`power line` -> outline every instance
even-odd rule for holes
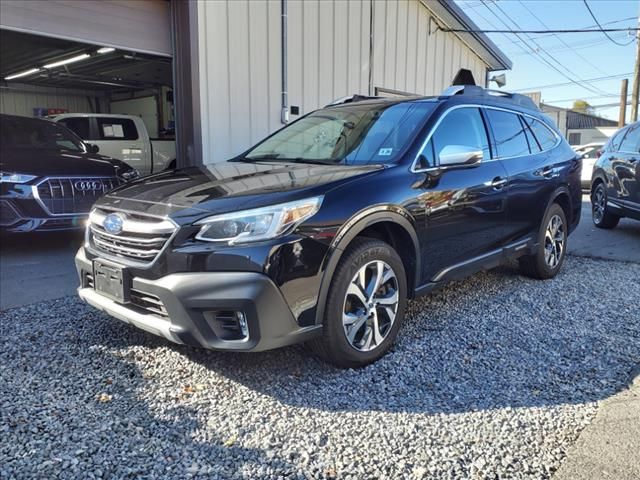
[[[596,70],[601,73],[606,75],[607,72],[603,71],[601,68],[594,64],[588,59],[569,46],[558,34],[553,34],[555,38],[557,38],[561,43],[567,47],[571,48],[574,54],[580,58]],[[519,0],[520,5],[528,11],[543,27],[548,28],[548,26],[530,9],[526,5],[526,4]]]
[[[613,43],[619,46],[625,46],[629,45],[634,42],[635,39],[633,39],[627,43],[620,43],[611,37],[607,32],[611,31],[611,29],[604,29],[600,24],[590,7],[586,0],[583,0],[583,2],[590,14],[593,19],[599,27],[601,32]],[[635,30],[638,31],[637,27]]]
[[[560,46],[547,48],[547,51],[556,53],[565,52],[571,50],[580,50],[591,47],[604,44],[609,42],[607,38],[603,40],[591,40],[576,42],[569,43],[566,48]],[[519,56],[527,54],[528,55],[530,53],[521,53],[514,51],[506,51],[505,53],[509,56]],[[618,37],[619,40],[627,36],[626,35]]]
[[[620,95],[616,94],[610,94],[612,95],[600,96],[591,96],[576,98],[557,99],[551,100],[544,100],[544,103],[557,103],[573,101],[580,100],[588,100],[604,98],[618,97]]]
[[[536,45],[539,51],[537,51],[532,46],[527,43],[522,44],[527,48],[536,56],[532,58],[537,58],[545,64],[574,84],[592,93],[599,94],[606,94],[606,92],[587,85],[582,84],[575,80],[574,77],[583,82],[585,82],[579,76],[562,64],[552,55],[547,52],[539,43],[532,41],[533,44]],[[487,10],[493,15],[507,28],[512,28],[487,5],[484,0],[482,1]],[[520,29],[520,25],[515,21],[497,4],[495,6],[516,28]],[[566,71],[568,75],[561,70],[544,57],[542,56],[541,52],[547,55],[547,57],[557,64]],[[525,35],[530,39],[531,39],[531,35]],[[518,38],[521,38],[519,34],[517,34]],[[523,46],[520,48],[524,50]]]
[[[627,17],[625,18],[602,23],[601,25],[608,25],[630,21],[635,21],[637,17]],[[546,33],[548,34],[542,34],[531,38],[536,40],[545,38],[550,36],[554,34]],[[522,43],[522,40],[518,39],[519,40],[509,39],[509,43],[517,44],[518,43]],[[588,29],[593,28],[599,25],[590,25],[583,27],[578,28],[584,29]],[[476,8],[472,8],[473,10],[477,12]]]
[[[502,30],[498,29],[492,30],[468,29],[440,28],[439,31],[455,33],[487,33],[520,34],[557,34],[584,33],[629,32],[629,33],[638,31],[640,28],[636,27],[626,27],[624,28],[592,29],[558,29],[536,30],[529,30],[521,29],[515,30],[511,29],[507,30]]]
[[[565,83],[561,83],[542,85],[530,87],[519,89],[513,91],[514,93],[519,92],[527,91],[536,90],[544,88],[552,88],[566,86],[573,84],[575,82],[567,82]],[[593,83],[603,81],[618,79],[630,76],[634,73],[632,72],[629,73],[612,75],[602,77],[598,77],[582,80],[585,82]]]

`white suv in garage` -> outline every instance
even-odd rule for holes
[[[176,151],[174,139],[151,139],[144,123],[140,117],[132,115],[112,114],[71,113],[48,117],[52,121],[61,123],[79,136],[86,142],[97,146],[100,153],[107,156],[121,160],[137,170],[142,175],[158,172],[170,168],[175,168]]]

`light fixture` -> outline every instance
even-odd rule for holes
[[[48,69],[50,69],[69,64],[77,62],[85,59],[90,57],[90,55],[86,53],[84,54],[79,55],[63,60],[59,61],[49,64],[43,66],[43,68]]]
[[[38,68],[31,68],[31,69],[21,72],[4,77],[4,80],[11,80],[22,77],[27,76],[40,71],[40,69]]]
[[[504,73],[499,75],[495,75],[489,79],[491,80],[489,81],[495,82],[499,88],[500,88],[506,85],[506,76]]]
[[[98,55],[99,54],[104,54],[109,53],[115,51],[115,48],[111,47],[103,47],[97,50]]]

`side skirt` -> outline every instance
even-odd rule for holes
[[[536,251],[537,245],[531,237],[514,242],[503,247],[459,263],[446,268],[437,273],[431,281],[416,288],[414,292],[414,298],[425,295],[443,286],[450,281],[461,280],[477,272],[495,268],[509,260],[515,259],[521,256],[531,254]]]

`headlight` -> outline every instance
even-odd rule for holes
[[[206,218],[196,223],[196,225],[203,225],[196,237],[199,240],[225,243],[230,245],[234,244],[259,241],[273,238],[290,232],[298,225],[315,214],[320,208],[323,197],[321,196],[278,205],[214,216]]]
[[[125,181],[129,181],[137,178],[141,175],[139,173],[136,169],[132,169],[121,173],[120,175]]]
[[[0,183],[14,183],[19,184],[26,183],[38,177],[36,176],[17,173],[0,172]]]

